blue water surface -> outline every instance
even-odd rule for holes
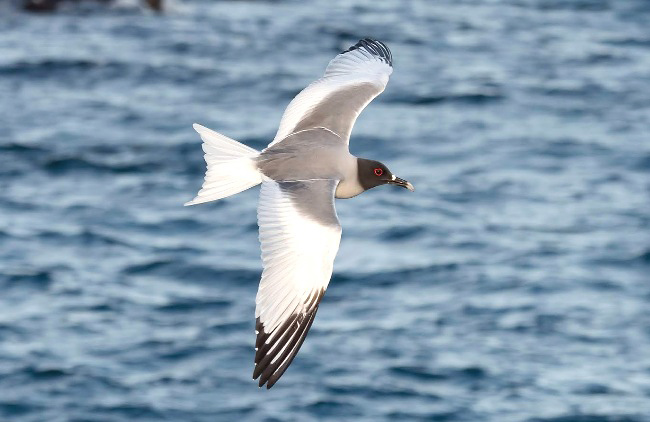
[[[353,421],[650,422],[650,3],[646,0],[243,1],[186,0],[156,14],[124,1],[113,5],[69,4],[52,14],[24,14],[8,4],[0,4],[0,421]],[[336,204],[344,233],[334,275],[311,332],[292,366],[272,390],[259,390],[253,379],[254,301],[261,268],[256,220],[257,188],[217,203],[183,208],[199,189],[204,170],[200,140],[190,125],[196,121],[261,150],[273,137],[283,110],[294,95],[319,76],[335,54],[365,36],[381,39],[392,49],[395,69],[387,89],[362,113],[352,134],[352,153],[384,162],[398,175],[413,182],[416,193],[385,186]]]

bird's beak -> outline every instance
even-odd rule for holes
[[[394,175],[392,175],[392,178],[387,182],[390,184],[398,185],[411,191],[411,192],[415,191],[415,189],[413,185],[409,182]]]

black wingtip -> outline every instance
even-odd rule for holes
[[[267,389],[272,388],[290,365],[300,349],[314,320],[321,299],[324,293],[324,289],[312,292],[305,305],[305,311],[295,313],[284,322],[282,326],[275,329],[279,334],[267,344],[266,341],[271,335],[264,330],[264,324],[257,317],[256,322],[258,340],[256,346],[255,366],[253,373],[253,379],[259,379],[258,384],[260,388],[266,384]],[[269,350],[275,345],[275,350]]]
[[[386,63],[391,66],[393,65],[392,58],[392,54],[390,50],[383,42],[369,38],[365,38],[360,40],[355,44],[346,50],[341,53],[342,54],[358,49],[363,48],[370,53],[380,58]]]

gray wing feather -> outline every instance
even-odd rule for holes
[[[270,147],[292,133],[308,128],[323,127],[332,130],[348,143],[351,130],[358,116],[368,103],[384,90],[392,70],[392,56],[386,45],[376,40],[365,39],[338,55],[329,63],[324,76],[311,84],[295,97],[284,112],[278,131]]]
[[[257,334],[254,379],[259,378],[259,385],[271,388],[288,367],[298,352],[313,321],[321,298],[331,278],[333,263],[340,242],[341,230],[334,206],[334,194],[338,180],[274,181],[263,181],[258,210],[258,221],[260,228],[260,238],[264,268],[256,300],[256,326]]]

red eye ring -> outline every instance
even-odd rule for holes
[[[374,170],[374,174],[377,176],[382,176],[384,172],[382,168],[375,168]]]

